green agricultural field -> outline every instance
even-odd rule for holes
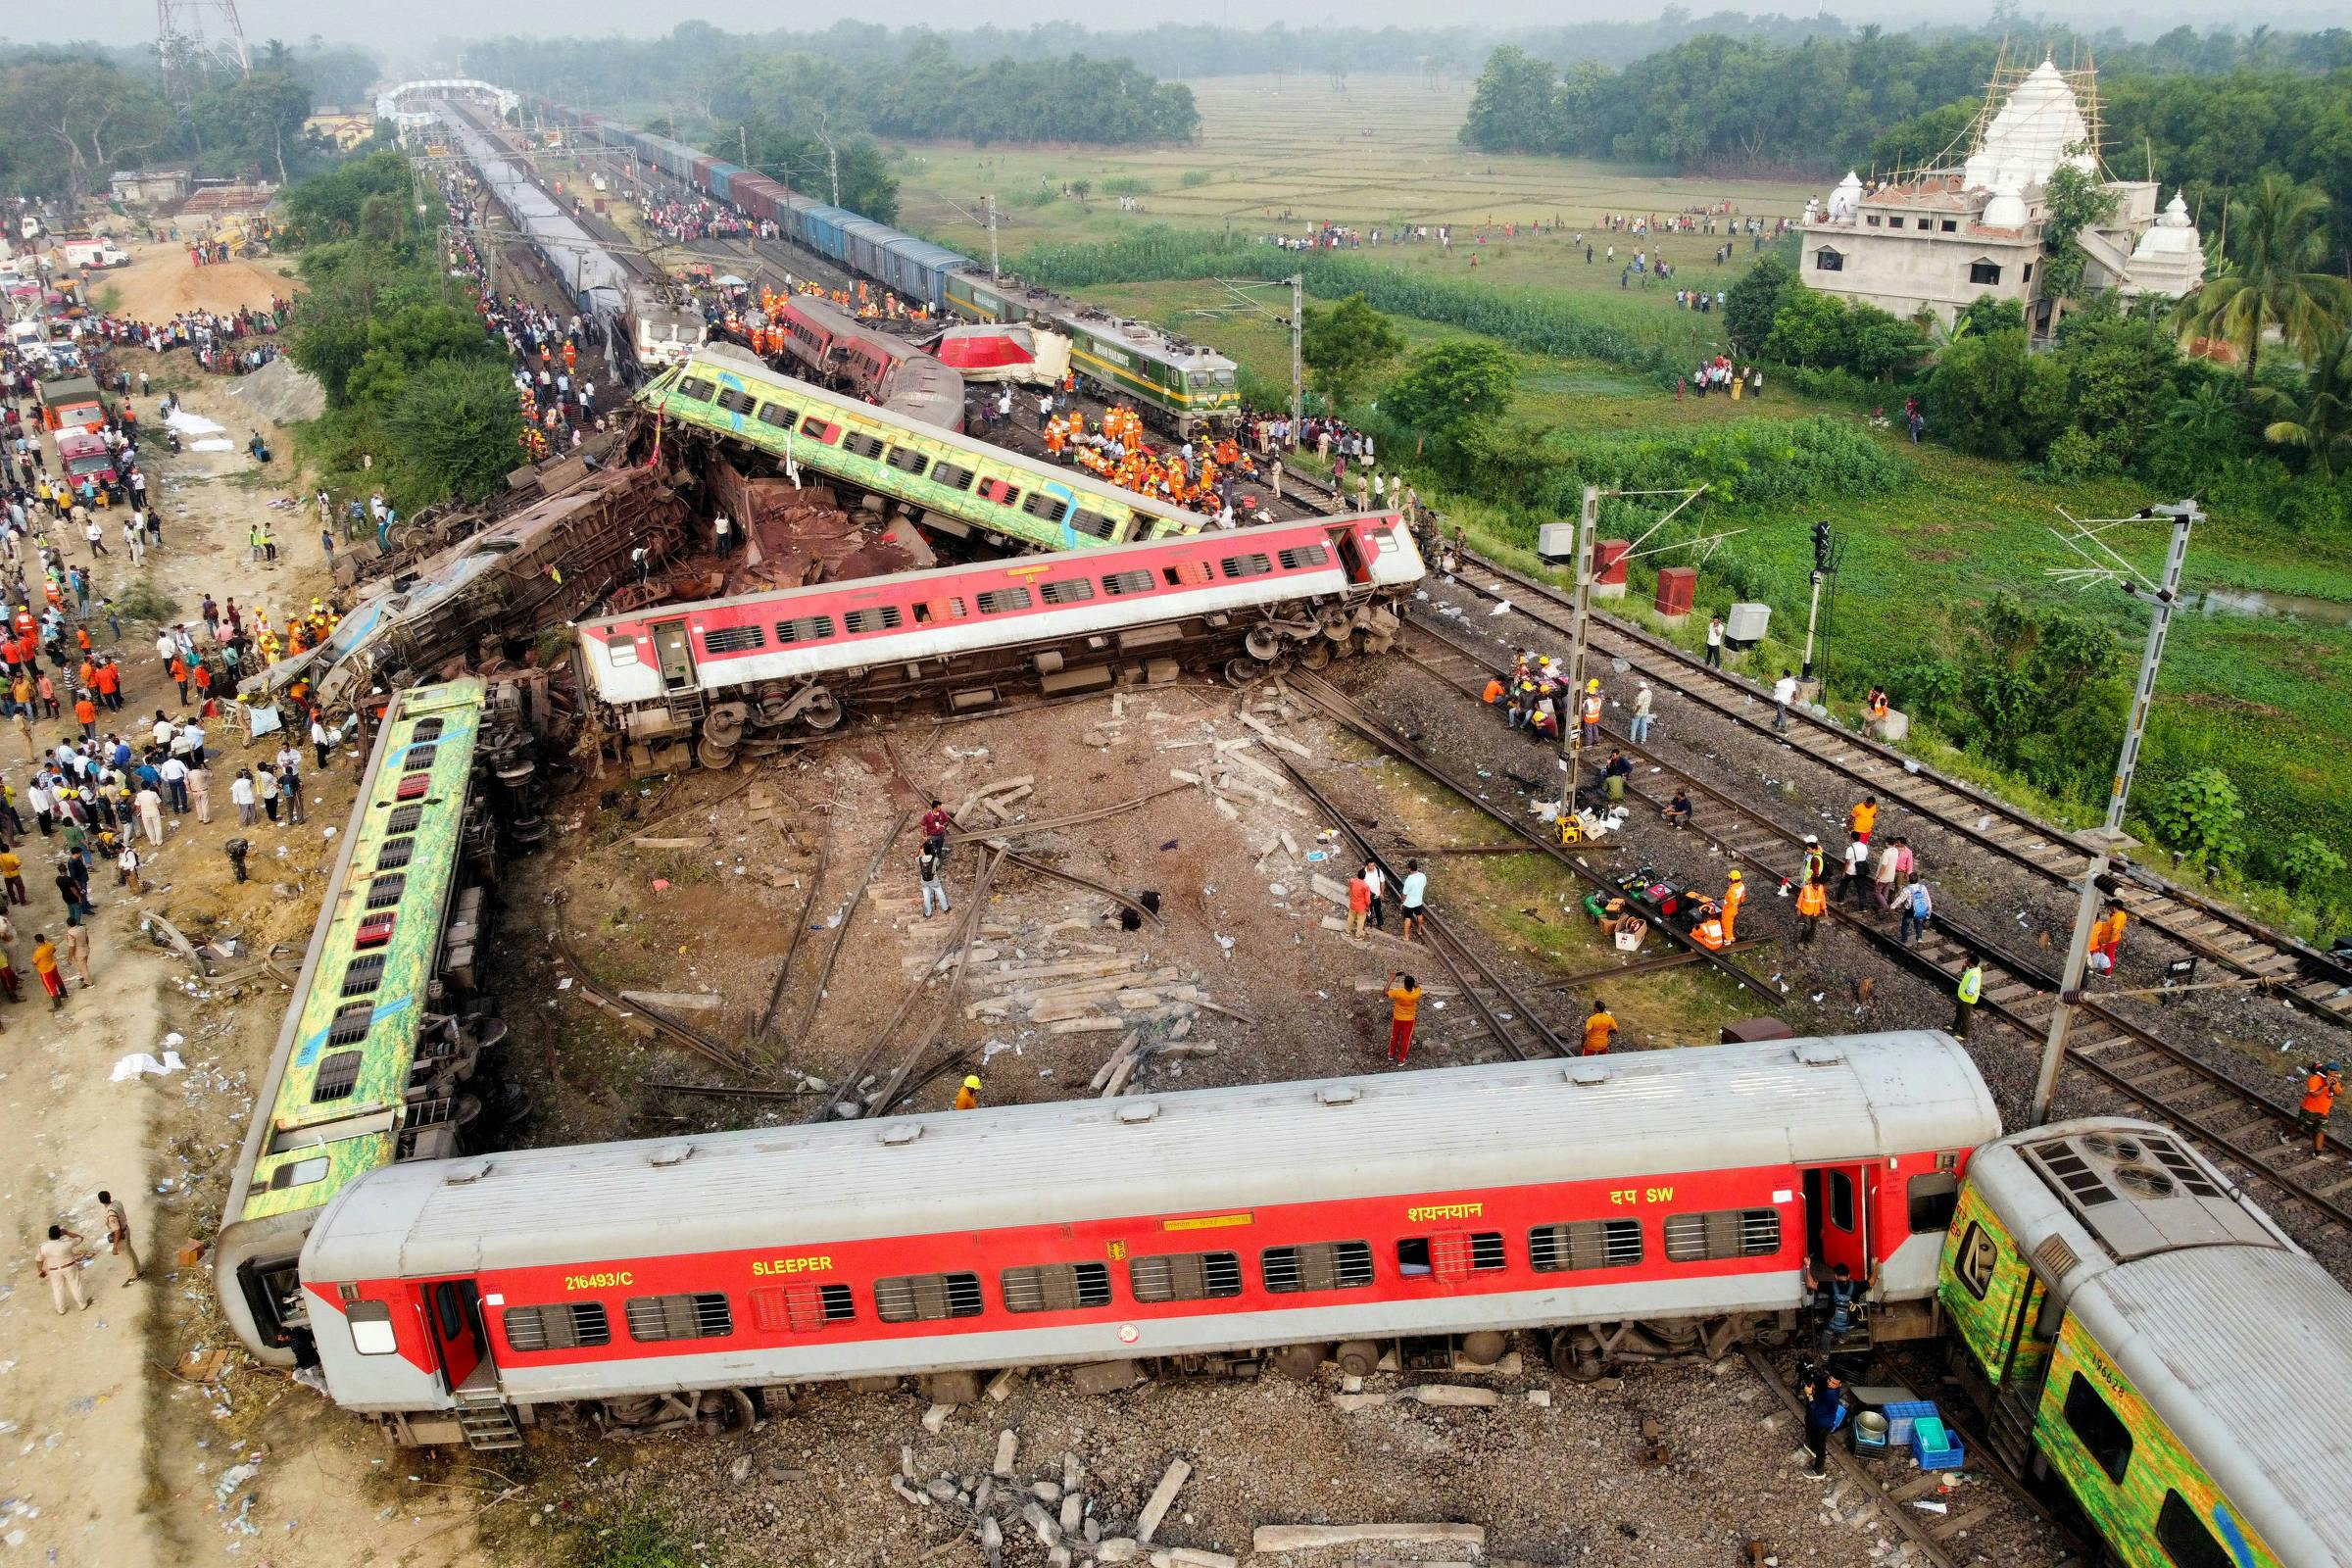
[[[1553,220],[1591,231],[1601,213],[1669,214],[1728,200],[1742,214],[1794,217],[1811,191],[1796,184],[1696,178],[1570,159],[1484,154],[1455,140],[1469,100],[1469,84],[1405,77],[1351,77],[1344,94],[1324,76],[1213,77],[1192,84],[1204,122],[1200,140],[1189,145],[1140,149],[1079,147],[976,149],[960,144],[914,144],[899,164],[903,223],[975,255],[985,254],[986,234],[973,219],[986,192],[998,197],[1001,246],[1008,258],[1039,242],[1108,239],[1138,223],[1163,222],[1250,233],[1298,232],[1323,219],[1367,229],[1405,221],[1470,228]],[[1480,265],[1501,267],[1504,282],[1542,282],[1566,255],[1565,243],[1516,260],[1503,255],[1511,244],[1495,234]],[[1702,263],[1714,242],[1669,240],[1669,260]],[[1084,201],[1058,193],[1082,180],[1091,187]],[[1121,208],[1119,194],[1133,193],[1141,212]],[[1464,268],[1473,245],[1455,249]]]

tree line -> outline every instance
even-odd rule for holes
[[[470,46],[464,57],[468,74],[577,107],[624,118],[660,105],[673,123],[735,122],[758,115],[794,133],[817,128],[893,137],[968,139],[978,143],[1054,141],[1138,144],[1190,140],[1200,126],[1190,88],[1158,80],[1127,61],[1061,50],[1048,57],[970,59],[941,34],[909,31],[885,44],[853,24],[815,34],[730,35],[702,23],[688,23],[659,41],[503,39]]]
[[[436,195],[417,203],[418,184],[406,158],[387,151],[370,154],[294,187],[285,198],[286,242],[298,249],[301,289],[295,300],[288,351],[324,388],[327,412],[299,432],[300,443],[322,487],[344,496],[380,490],[403,515],[447,499],[475,501],[491,493],[523,459],[518,397],[504,343],[490,334],[466,291],[444,265],[439,232],[447,214]]]
[[[1616,69],[1587,58],[1565,65],[1526,49],[1503,47],[1490,58],[1459,135],[1481,150],[1551,153],[1667,166],[1689,172],[1788,172],[1833,179],[1849,168],[1880,174],[1933,161],[1967,134],[2006,42],[1991,32],[1947,36],[1894,35],[1867,26],[1850,37],[1784,42],[1710,33]],[[2106,161],[2122,178],[2152,172],[2169,186],[2182,186],[2210,231],[2229,190],[2266,172],[2318,184],[2334,202],[2331,240],[2339,256],[2352,244],[2352,32],[2199,34],[2182,27],[2145,44],[2059,35],[2051,44],[2054,59],[2097,58]]]
[[[112,172],[160,162],[187,162],[199,175],[256,174],[284,183],[328,160],[334,149],[306,137],[302,125],[318,104],[359,104],[379,68],[372,55],[313,40],[297,48],[273,38],[254,50],[251,74],[236,73],[206,62],[188,62],[195,88],[183,112],[168,100],[152,49],[112,51],[83,47],[17,51],[0,64],[0,181],[26,194],[78,196],[103,191]]]

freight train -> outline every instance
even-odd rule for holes
[[[770,177],[660,136],[542,100],[534,108],[545,122],[562,125],[581,141],[624,150],[668,176],[752,218],[775,222],[785,237],[937,313],[982,321],[1037,321],[1071,339],[1073,368],[1102,397],[1130,399],[1146,417],[1187,439],[1200,433],[1229,431],[1239,423],[1240,402],[1234,362],[1211,348],[1175,336],[1147,321],[1114,317],[1049,291],[1004,286],[969,257],[791,190]]]
[[[308,951],[232,1180],[214,1256],[215,1285],[227,1321],[248,1349],[266,1363],[287,1367],[308,1360],[309,1299],[295,1280],[296,1258],[318,1212],[336,1193],[368,1171],[399,1161],[451,1155],[480,1103],[471,1084],[481,1052],[503,1035],[502,1025],[463,1010],[482,946],[492,831],[474,778],[486,700],[484,683],[471,678],[398,692],[383,716]]]
[[[673,766],[673,749],[691,743],[706,766],[727,766],[743,742],[839,726],[852,705],[878,710],[933,699],[957,711],[986,707],[1016,686],[1063,695],[1131,680],[1172,679],[1185,664],[1223,662],[1229,678],[1247,682],[1288,658],[1318,668],[1343,653],[1386,651],[1400,625],[1396,607],[1425,574],[1410,529],[1396,513],[1221,530],[1052,556],[1031,556],[647,610],[578,622],[575,655],[585,704],[641,772]]]
[[[1524,1333],[1564,1376],[1788,1338],[1808,1298],[1802,1273],[1844,1265],[1871,1284],[1856,1342],[1934,1338],[1951,1324],[1971,1365],[2005,1386],[2014,1453],[2063,1486],[2130,1568],[2280,1568],[2352,1562],[2352,1459],[2328,1396],[2352,1380],[2352,1298],[2204,1157],[2164,1128],[2127,1119],[2081,1119],[2008,1136],[1966,1050],[1940,1032],[1908,1032],[1464,1067],[568,1148],[382,1168],[348,1187],[317,1221],[300,1262],[327,1391],[401,1442],[514,1446],[528,1426],[572,1416],[611,1430],[733,1412],[748,1425],[772,1393],[830,1380],[880,1388],[913,1376],[934,1398],[966,1402],[992,1368],[1065,1364],[1098,1389],[1152,1372],[1372,1372],[1388,1352],[1493,1364]]]

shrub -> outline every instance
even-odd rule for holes
[[[2177,863],[2186,859],[2203,867],[2208,875],[2237,855],[2242,843],[2237,830],[2245,815],[2236,787],[2219,766],[2203,766],[2182,775],[2157,791],[2147,812],[2159,842],[2172,852]]]
[[[1207,170],[1189,170],[1180,176],[1180,184],[1187,188],[1195,188],[1206,185],[1215,177],[1214,172]]]

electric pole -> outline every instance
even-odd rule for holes
[[[984,197],[989,245],[991,279],[1001,281],[1002,276],[1000,261],[999,244],[998,214],[994,195],[992,191]]]
[[[1294,440],[1298,439],[1298,429],[1302,420],[1303,393],[1302,363],[1303,308],[1303,273],[1294,273],[1289,280],[1292,291],[1291,333],[1291,369],[1292,391],[1290,411]]]
[[[2159,516],[2170,517],[2173,531],[2161,581],[2150,585],[2152,615],[2104,820],[2082,877],[2056,1006],[2052,1014],[2028,1120],[2031,1127],[2047,1121],[2075,1010],[2082,1001],[2090,931],[2099,914],[2105,880],[2117,846],[2181,577],[2192,526],[2204,516],[2192,500],[2144,509],[2135,518],[2077,522],[2078,536],[2059,538],[2093,564],[2087,568],[2065,568],[2057,574],[2081,581],[2117,579],[2128,593],[2147,579],[2103,543],[2097,534],[2112,524]],[[2085,544],[2095,548],[2108,562],[2091,555]]]
[[[1585,699],[1588,639],[1601,491],[1588,484],[1582,492],[1577,539],[1576,572],[1572,615],[1568,696],[1560,711],[1567,780],[1560,807],[1562,815],[1573,814],[1580,781],[1582,742],[1581,707]]]

